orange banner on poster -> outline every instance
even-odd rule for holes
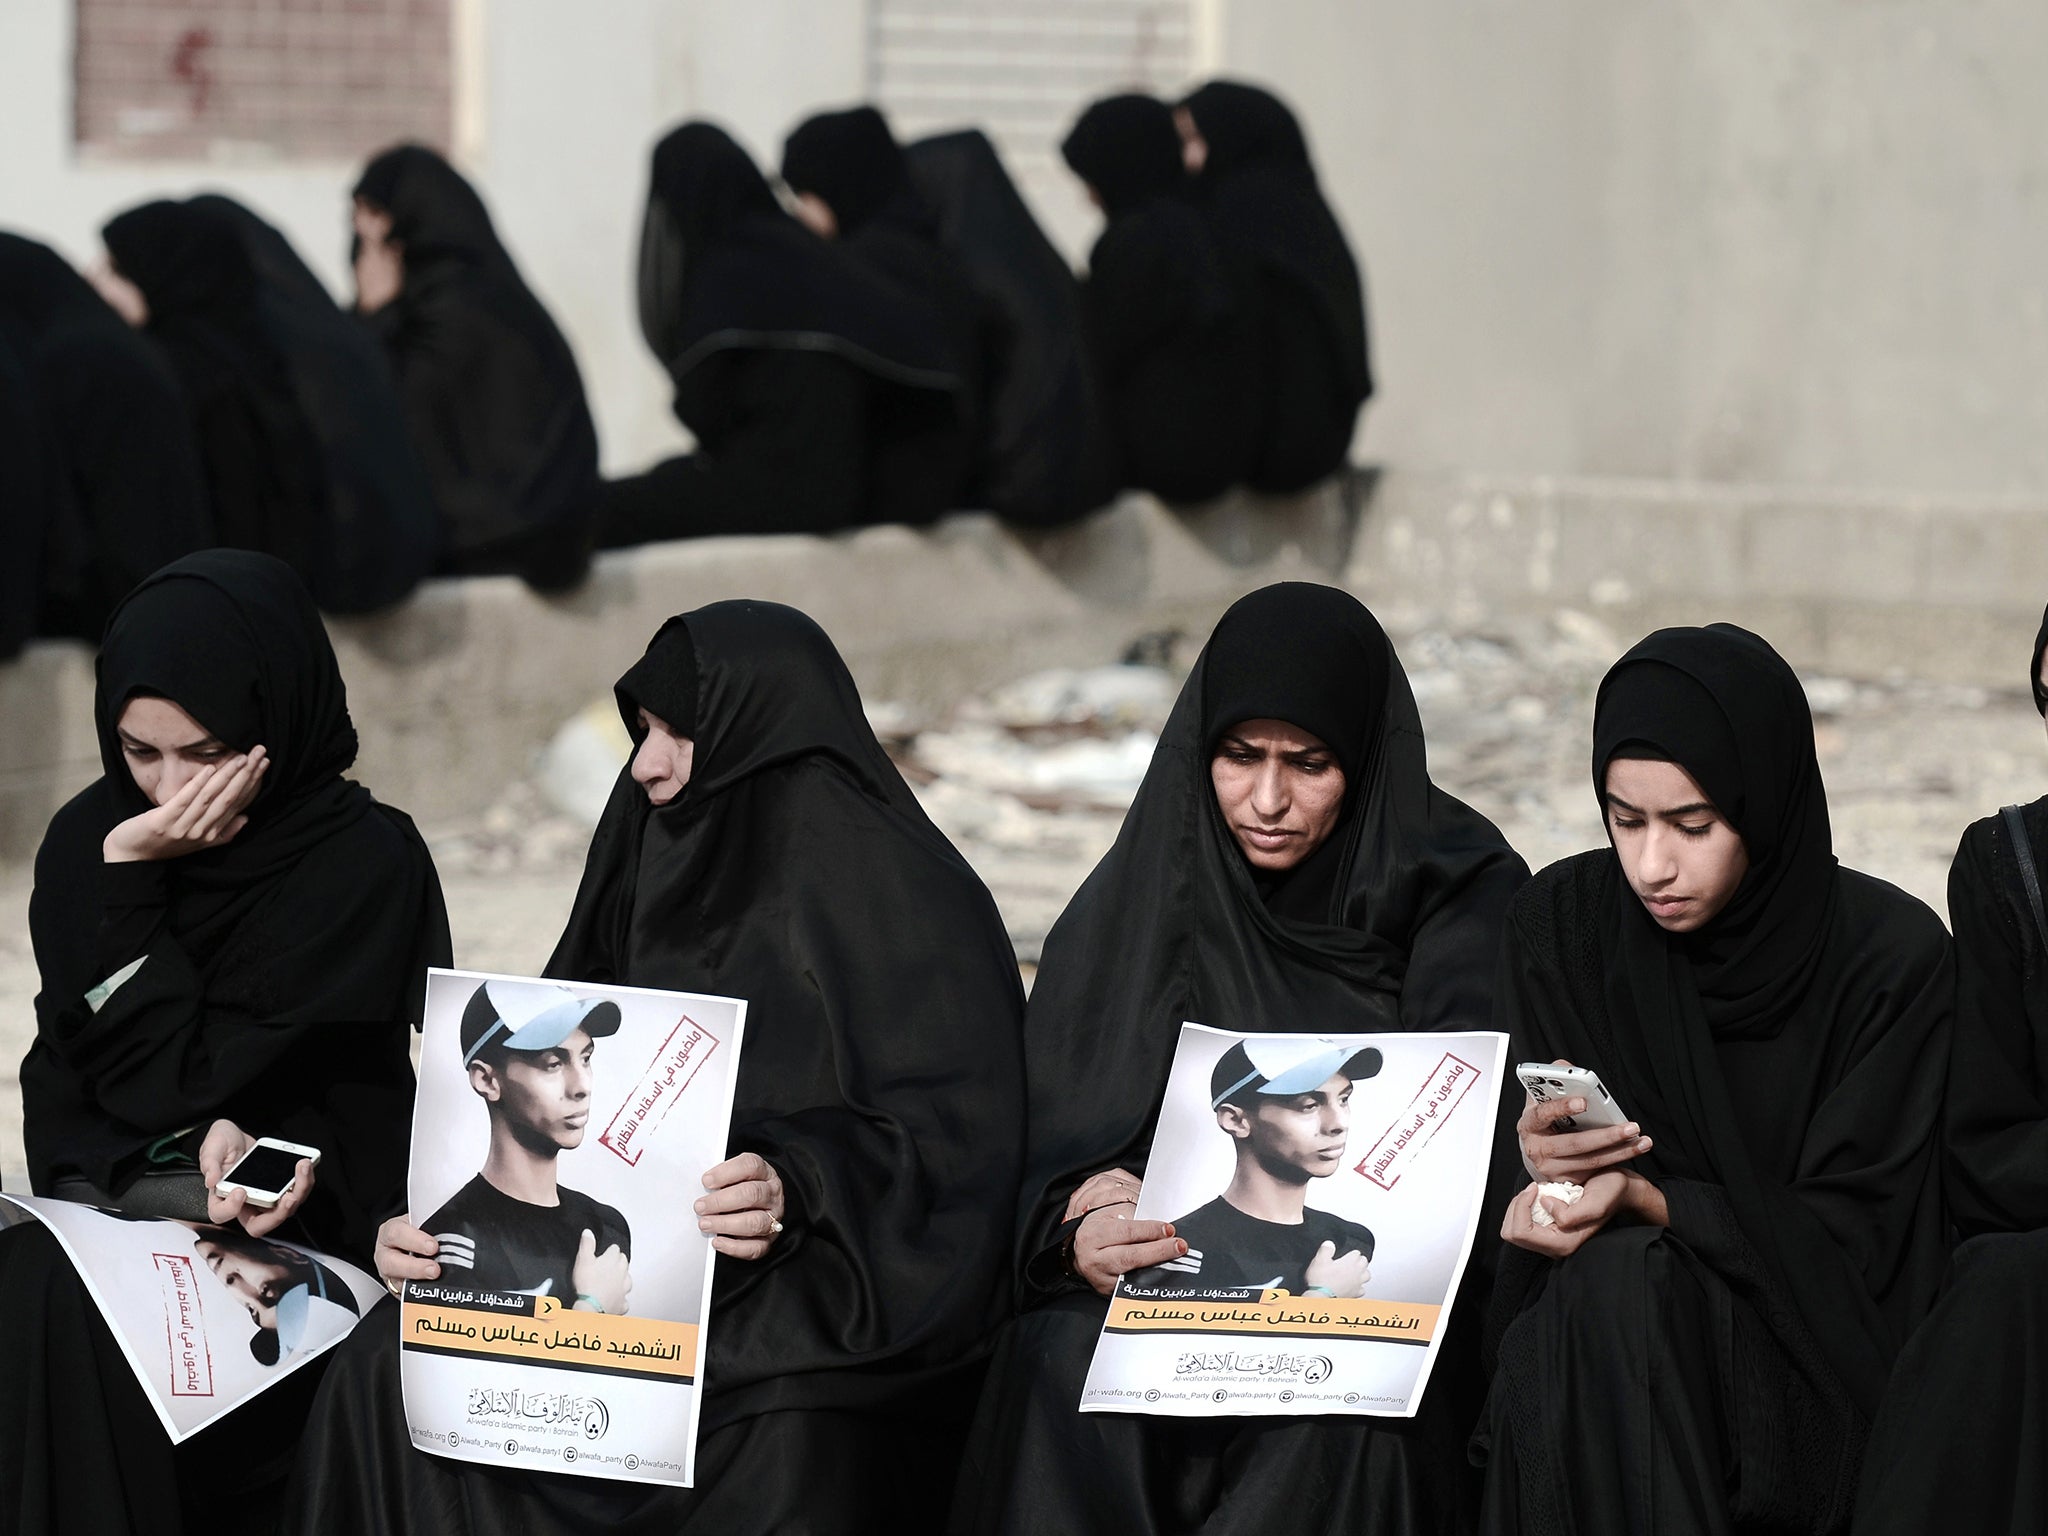
[[[1443,1307],[1433,1304],[1406,1303],[1368,1298],[1344,1299],[1293,1296],[1285,1291],[1268,1290],[1256,1301],[1114,1298],[1104,1328],[1113,1333],[1192,1332],[1289,1337],[1353,1338],[1424,1345],[1432,1339]]]
[[[695,1379],[698,1324],[563,1309],[555,1298],[541,1297],[534,1317],[407,1301],[403,1308],[402,1341],[406,1348],[436,1350],[472,1356],[485,1355],[558,1367],[669,1377],[688,1382]]]

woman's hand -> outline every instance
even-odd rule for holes
[[[712,1168],[701,1177],[708,1193],[694,1202],[700,1230],[711,1235],[713,1247],[719,1252],[739,1259],[754,1260],[764,1257],[781,1231],[786,1207],[782,1181],[772,1166],[755,1153],[743,1153]]]
[[[374,313],[398,297],[404,286],[404,264],[401,249],[390,240],[392,222],[389,215],[370,209],[359,203],[353,218],[356,246],[353,267],[358,296],[357,310],[366,315]]]
[[[257,1140],[228,1119],[215,1120],[202,1142],[198,1156],[199,1167],[207,1192],[208,1219],[219,1226],[238,1221],[251,1236],[264,1236],[290,1218],[310,1195],[315,1183],[315,1166],[310,1159],[299,1159],[292,1183],[273,1207],[252,1206],[240,1188],[224,1195],[216,1191],[221,1181],[255,1145]]]
[[[1074,1234],[1072,1271],[1103,1296],[1111,1295],[1118,1277],[1135,1270],[1152,1267],[1187,1254],[1187,1245],[1176,1237],[1172,1223],[1133,1220],[1130,1207],[1120,1203],[1095,1210],[1084,1218]]]
[[[402,1295],[403,1282],[409,1280],[429,1281],[440,1278],[441,1268],[435,1258],[438,1252],[438,1240],[413,1224],[408,1216],[396,1216],[386,1220],[379,1228],[375,1242],[374,1261],[378,1273],[394,1296]]]
[[[1141,1180],[1120,1167],[1094,1174],[1081,1185],[1068,1200],[1062,1221],[1071,1221],[1097,1208],[1126,1203],[1135,1209],[1141,1190]]]
[[[1533,1182],[1509,1204],[1500,1235],[1509,1244],[1555,1259],[1567,1258],[1611,1222],[1668,1226],[1668,1206],[1658,1186],[1629,1169],[1602,1172],[1584,1182],[1584,1195],[1570,1206],[1543,1198]],[[1551,1225],[1538,1225],[1532,1217],[1539,1200],[1553,1219]]]
[[[116,824],[103,840],[103,858],[107,863],[171,859],[230,842],[247,824],[246,808],[254,800],[268,766],[266,749],[259,745],[244,753],[199,768],[166,803]]]
[[[1586,1182],[1590,1174],[1618,1165],[1650,1151],[1653,1143],[1634,1122],[1618,1126],[1579,1131],[1556,1130],[1555,1121],[1586,1112],[1587,1104],[1583,1097],[1539,1102],[1525,1091],[1525,1108],[1516,1126],[1523,1163],[1536,1183]],[[1571,1066],[1570,1062],[1559,1060],[1552,1065]]]

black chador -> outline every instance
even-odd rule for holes
[[[230,198],[207,194],[185,202],[157,201],[123,212],[101,231],[109,257],[148,301],[147,334],[164,348],[184,388],[204,463],[218,542],[277,555],[299,573],[323,609],[341,614],[374,611],[402,599],[433,566],[437,542],[430,488],[406,427],[390,372],[370,338],[332,300],[278,231]]]
[[[409,144],[381,153],[367,165],[354,190],[355,198],[390,217],[389,237],[403,260],[403,285],[396,297],[367,318],[395,372],[412,434],[430,474],[440,518],[441,569],[461,573],[511,572],[544,589],[566,587],[585,570],[598,476],[597,437],[573,353],[548,312],[524,282],[474,187],[433,150]]]
[[[837,244],[820,238],[783,211],[759,170],[728,134],[708,123],[686,123],[656,146],[640,259],[639,308],[642,333],[674,382],[674,413],[697,439],[697,451],[603,488],[599,541],[609,547],[717,533],[825,532],[884,521],[927,522],[949,509],[919,459],[918,445],[959,431],[962,382],[935,305],[881,276]]]
[[[1197,181],[1204,207],[1221,241],[1256,264],[1260,280],[1265,406],[1252,486],[1271,492],[1295,492],[1337,471],[1347,457],[1359,410],[1373,393],[1364,292],[1357,262],[1320,188],[1303,134],[1292,112],[1267,90],[1238,82],[1215,80],[1181,103],[1208,148]]]
[[[9,501],[8,542],[0,556],[26,592],[34,632],[97,641],[118,600],[160,565],[215,542],[202,465],[176,375],[149,341],[137,336],[66,261],[48,247],[16,235],[0,233],[0,333],[15,370],[12,389],[26,390],[25,408],[37,458],[34,488],[43,512],[31,518],[24,503]]]
[[[1727,907],[1694,934],[1667,934],[1632,891],[1612,848],[1581,854],[1542,871],[1513,904],[1495,997],[1518,1060],[1567,1060],[1594,1069],[1655,1146],[1629,1165],[1661,1190],[1670,1225],[1611,1225],[1561,1261],[1507,1248],[1494,1301],[1499,1361],[1477,1450],[1488,1461],[1484,1531],[1506,1533],[1837,1532],[1846,1528],[1865,1431],[1901,1342],[1930,1303],[1946,1255],[1936,1144],[1953,985],[1947,933],[1926,906],[1886,883],[1836,864],[1806,698],[1794,671],[1760,638],[1729,625],[1657,631],[1624,656],[1603,682],[1595,709],[1593,776],[1603,807],[1607,765],[1617,757],[1665,759],[1686,771],[1745,844],[1749,866]]]
[[[696,1489],[687,1492],[466,1465],[415,1451],[401,1410],[395,1307],[383,1305],[339,1351],[313,1419],[286,1530],[459,1534],[467,1532],[867,1532],[931,1529],[946,1492],[988,1336],[1007,1307],[1008,1224],[1024,1137],[1019,983],[1005,929],[986,889],[922,811],[866,724],[852,679],[821,629],[794,609],[726,601],[669,622],[617,687],[621,712],[637,736],[643,707],[695,743],[688,787],[660,807],[624,772],[596,832],[571,919],[547,970],[565,979],[722,993],[749,1001],[729,1151],[758,1153],[780,1173],[788,1198],[785,1227],[762,1260],[716,1259]]]
[[[984,462],[970,501],[1018,525],[1043,527],[1069,522],[1105,503],[1116,491],[1099,392],[1087,359],[1077,282],[1066,260],[1043,232],[987,136],[978,129],[962,129],[916,141],[905,148],[909,173],[927,208],[934,213],[939,240],[958,256],[997,323],[987,365],[989,398]]]
[[[1470,1500],[1462,1446],[1475,1404],[1473,1322],[1455,1330],[1417,1420],[1344,1419],[1170,1420],[1077,1411],[1107,1302],[1065,1267],[1066,1201],[1091,1175],[1115,1167],[1142,1174],[1181,1023],[1187,1019],[1234,1030],[1292,1032],[1313,1018],[1338,1031],[1484,1028],[1503,912],[1527,870],[1489,822],[1430,783],[1418,715],[1405,676],[1381,627],[1355,599],[1336,589],[1292,582],[1254,592],[1225,614],[1182,692],[1118,838],[1050,932],[1026,1016],[1029,1143],[1019,1229],[1019,1317],[1000,1337],[964,1469],[953,1524],[961,1532],[1257,1532],[1287,1523],[1294,1510],[1318,1529],[1430,1533],[1459,1531]],[[1211,782],[1211,753],[1234,723],[1283,719],[1327,743],[1345,772],[1346,794],[1334,832],[1302,863],[1280,875],[1255,874],[1222,817]]]
[[[343,777],[357,750],[336,662],[312,602],[289,569],[266,555],[216,550],[190,556],[154,575],[115,611],[100,655],[96,712],[104,774],[56,814],[37,857],[29,923],[41,979],[35,1040],[21,1068],[26,1148],[35,1193],[165,1214],[178,1209],[170,1190],[198,1187],[195,1147],[215,1119],[323,1150],[314,1192],[284,1235],[368,1264],[376,1223],[402,1205],[413,1091],[408,1021],[418,1019],[425,969],[451,959],[441,891],[427,850],[410,821]],[[0,1303],[11,1323],[0,1339],[0,1526],[71,1531],[154,1532],[215,1529],[223,1504],[255,1523],[280,1486],[313,1383],[296,1379],[173,1451],[97,1310],[44,1228],[0,1232]],[[167,697],[236,751],[264,745],[272,763],[241,832],[224,846],[163,860],[105,863],[101,845],[115,825],[151,808],[127,766],[115,723],[137,695]]]
[[[1094,190],[1108,222],[1090,255],[1082,302],[1092,358],[1101,385],[1121,482],[1181,503],[1214,498],[1252,476],[1264,407],[1256,283],[1249,263],[1227,252],[1195,205],[1170,108],[1150,96],[1124,95],[1098,101],[1084,113],[1061,147],[1068,166]]]
[[[896,486],[892,499],[912,512],[921,506],[966,507],[979,489],[986,446],[990,368],[1001,333],[999,312],[982,294],[963,259],[940,239],[938,216],[910,178],[906,156],[882,114],[870,105],[812,116],[790,134],[784,145],[781,176],[791,191],[815,197],[829,212],[836,238],[852,256],[935,311],[960,388],[957,414],[936,420],[922,437],[889,444],[888,480]]]
[[[2048,797],[1980,820],[1965,830],[1947,886],[1956,962],[1955,1018],[1944,1111],[1948,1207],[1962,1238],[1942,1299],[1902,1352],[1871,1434],[1855,1528],[1858,1536],[1900,1536],[1940,1528],[2014,1536],[2048,1528],[2048,1406],[2040,1386],[2048,1377],[2048,915],[2035,904],[2048,885]],[[2048,614],[2029,654],[2028,683],[2038,710],[2048,713],[2039,667],[2048,644]]]

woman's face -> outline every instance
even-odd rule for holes
[[[1174,109],[1174,121],[1182,140],[1183,162],[1189,175],[1199,175],[1206,162],[1208,147],[1189,108],[1182,104]]]
[[[1257,869],[1278,874],[1296,867],[1327,840],[1340,818],[1347,780],[1332,750],[1317,737],[1283,720],[1257,719],[1238,722],[1222,734],[1211,761],[1211,779],[1218,806],[1247,862]]]
[[[1749,867],[1745,842],[1681,766],[1667,761],[1616,759],[1608,765],[1605,787],[1606,814],[1611,838],[1629,885],[1659,926],[1672,933],[1695,932],[1713,921],[1731,901]]]
[[[165,805],[196,772],[235,755],[234,750],[174,702],[160,697],[135,697],[126,704],[116,724],[125,762],[140,791],[156,806]]]
[[[103,256],[86,269],[85,275],[90,283],[125,322],[137,329],[147,326],[150,316],[147,300],[140,287],[122,274],[109,257]]]
[[[638,710],[639,725],[646,733],[632,760],[631,771],[633,779],[641,785],[652,805],[659,806],[672,802],[690,781],[695,743],[689,738],[677,735],[666,722],[643,707]]]

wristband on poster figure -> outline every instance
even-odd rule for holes
[[[1302,1293],[1305,1296],[1313,1295],[1336,1300],[1334,1291],[1327,1287],[1321,1286],[1307,1286]]]
[[[606,1310],[598,1298],[585,1293],[578,1293],[574,1302],[578,1305],[587,1303],[591,1311],[603,1314]]]

